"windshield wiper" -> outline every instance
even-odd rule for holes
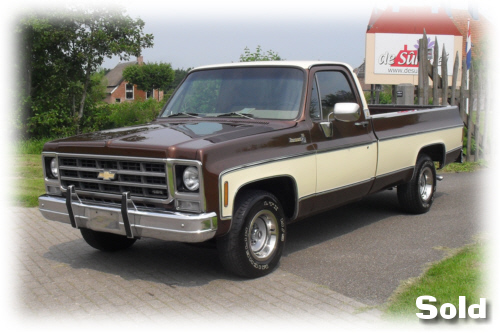
[[[246,113],[232,112],[228,112],[230,113],[226,113],[218,115],[217,117],[225,117],[236,116],[243,117],[249,119],[254,119],[254,117],[250,114]]]
[[[172,117],[186,117],[202,118],[196,113],[189,113],[183,112],[181,113],[177,113],[166,116],[167,118]]]

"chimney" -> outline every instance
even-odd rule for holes
[[[143,56],[141,55],[137,57],[137,59],[138,65],[142,65],[143,63]]]

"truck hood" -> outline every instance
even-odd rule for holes
[[[44,151],[81,154],[114,155],[169,158],[189,158],[194,159],[198,150],[214,144],[218,144],[227,141],[295,126],[297,122],[287,121],[272,122],[262,121],[230,121],[192,119],[188,120],[164,121],[159,120],[149,124],[108,130],[61,139],[47,143],[44,147]]]

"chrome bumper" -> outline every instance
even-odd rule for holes
[[[86,228],[98,231],[124,235],[130,238],[146,237],[170,241],[176,241],[193,243],[205,241],[214,237],[217,227],[217,220],[216,213],[206,213],[196,214],[173,212],[166,211],[161,213],[138,210],[133,204],[127,192],[123,194],[121,207],[100,206],[82,203],[74,191],[68,190],[67,198],[44,195],[39,197],[39,210],[46,219],[70,224],[75,228]]]

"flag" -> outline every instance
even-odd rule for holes
[[[472,47],[470,28],[470,20],[468,20],[468,29],[466,43],[466,60],[467,70],[469,70],[471,65],[471,45]]]

